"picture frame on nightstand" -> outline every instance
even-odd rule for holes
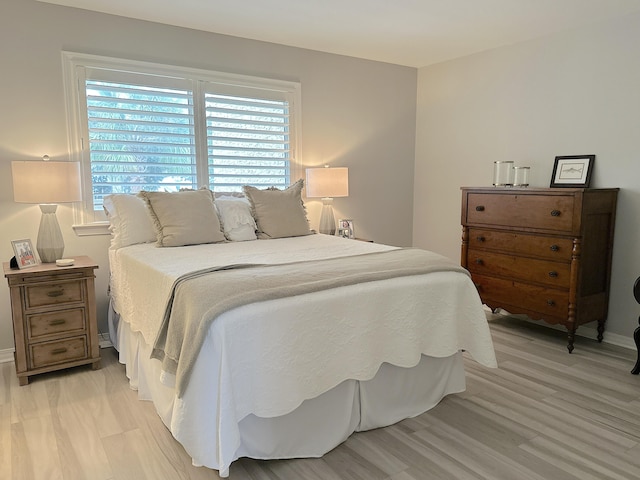
[[[30,239],[11,240],[17,266],[19,269],[23,269],[39,265],[40,263],[33,247]]]

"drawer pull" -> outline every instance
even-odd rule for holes
[[[54,355],[58,355],[66,353],[69,350],[65,347],[61,347],[63,348],[57,348],[51,351],[51,354]]]
[[[557,210],[552,210],[551,212],[551,216],[557,217],[561,215],[561,211]]]
[[[475,210],[480,212],[485,210],[485,207],[483,205],[479,205],[475,207]]]
[[[550,299],[548,300],[547,301],[547,305],[551,306],[555,306],[555,301]]]
[[[66,323],[66,320],[64,319],[53,319],[55,320],[51,320],[49,323],[50,326],[54,326],[61,325]]]
[[[554,244],[550,246],[550,250],[555,252],[559,251],[559,246]]]
[[[555,271],[551,271],[547,274],[551,277],[554,278],[558,277],[558,272]]]
[[[479,236],[476,238],[478,242],[482,242],[481,243],[485,241],[485,237],[481,236]]]
[[[483,264],[483,260],[479,258],[478,257],[475,261],[475,262],[477,265],[481,265]]]
[[[64,290],[62,287],[61,289],[55,290],[54,290],[47,292],[47,296],[53,298],[61,296],[64,294]]]

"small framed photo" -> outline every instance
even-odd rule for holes
[[[595,160],[595,155],[575,155],[571,156],[556,156],[553,171],[550,187],[579,187],[588,188],[590,184],[593,167]]]
[[[15,240],[11,241],[17,264],[19,269],[29,268],[37,265],[40,263],[35,253],[30,239],[23,239],[19,240]]]
[[[338,236],[351,239],[355,238],[353,223],[353,220],[349,219],[338,219]]]

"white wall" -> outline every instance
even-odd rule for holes
[[[633,283],[640,273],[640,90],[640,63],[638,53],[640,42],[640,14],[610,22],[538,40],[506,47],[420,69],[418,76],[418,99],[414,196],[414,245],[433,250],[459,260],[461,231],[460,222],[460,186],[491,186],[494,160],[514,160],[518,165],[531,165],[531,185],[549,187],[555,155],[597,154],[591,187],[620,187],[616,226],[609,317],[604,338],[629,345],[640,311],[632,296]]]
[[[297,81],[302,83],[302,163],[314,167],[326,163],[350,168],[350,197],[335,199],[336,216],[353,218],[358,236],[396,245],[410,245],[412,237],[413,170],[415,153],[416,69],[322,53],[140,21],[26,0],[1,0],[0,14],[0,259],[7,262],[13,254],[9,240],[23,238],[36,239],[40,213],[38,207],[13,203],[10,160],[36,160],[46,153],[55,160],[68,158],[67,130],[61,66],[61,50],[67,50]],[[108,271],[108,237],[76,237],[71,228],[72,212],[69,206],[59,206],[58,217],[66,243],[66,255],[88,254],[99,263],[97,286],[100,330],[105,331]],[[0,286],[0,357],[13,347],[9,293],[5,281]],[[320,201],[307,203],[312,226],[318,226]]]

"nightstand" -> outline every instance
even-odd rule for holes
[[[94,370],[100,368],[100,360],[96,313],[94,270],[99,266],[87,256],[72,257],[75,265],[67,267],[60,267],[53,263],[42,264],[22,270],[11,269],[8,263],[3,263],[4,276],[7,278],[10,290],[15,349],[15,366],[20,385],[28,384],[30,376],[81,365],[91,364]]]

